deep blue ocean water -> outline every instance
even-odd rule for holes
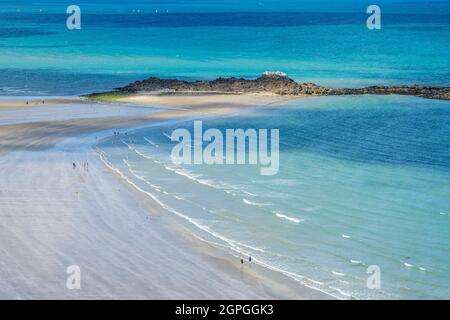
[[[107,139],[99,143],[99,150],[109,162],[140,188],[156,197],[200,237],[226,249],[239,257],[250,255],[257,261],[290,276],[296,280],[342,298],[449,298],[450,268],[450,102],[398,96],[313,97],[294,101],[287,106],[267,108],[219,119],[205,119],[205,126],[221,128],[280,128],[280,173],[271,177],[261,177],[257,168],[245,166],[174,166],[169,158],[172,145],[165,134],[180,126],[192,128],[191,122],[129,132],[127,137]],[[377,84],[407,84],[450,85],[450,4],[444,1],[426,2],[378,1],[382,9],[382,30],[374,31],[366,29],[366,1],[181,1],[77,1],[82,10],[82,30],[70,31],[65,28],[66,6],[59,1],[31,1],[14,3],[0,0],[0,95],[73,95],[106,90],[149,76],[176,77],[183,79],[209,79],[221,76],[240,76],[252,78],[267,70],[285,71],[297,81],[312,81],[323,85],[356,87]],[[366,284],[368,265],[379,265],[382,273],[382,290],[368,290]]]

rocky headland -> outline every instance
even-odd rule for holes
[[[416,85],[394,86],[373,86],[362,88],[331,88],[325,87],[312,83],[297,83],[286,74],[281,72],[266,72],[256,79],[252,80],[240,78],[219,78],[209,81],[186,81],[174,79],[164,79],[153,77],[140,81],[134,82],[107,94],[126,95],[148,93],[160,93],[171,94],[175,93],[184,94],[188,93],[193,94],[217,93],[222,94],[243,94],[247,93],[254,94],[265,94],[290,95],[295,96],[302,95],[325,96],[370,94],[379,95],[388,95],[392,94],[407,95],[433,99],[450,100],[450,87],[422,86]],[[102,94],[93,94],[89,97],[95,97]]]

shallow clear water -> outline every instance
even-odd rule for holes
[[[192,121],[130,132],[120,138],[108,138],[98,146],[106,160],[140,188],[150,193],[184,221],[202,238],[223,246],[238,257],[250,255],[261,263],[290,274],[296,280],[342,298],[449,298],[450,244],[450,103],[409,97],[389,96],[356,96],[352,97],[326,97],[296,100],[281,108],[260,109],[229,117],[204,120],[204,127],[227,128],[280,128],[280,172],[274,176],[260,176],[258,166],[206,165],[176,166],[169,160],[173,144],[168,137],[174,128],[185,127],[192,130]],[[366,286],[368,265],[377,265],[381,268],[382,290],[369,290]]]

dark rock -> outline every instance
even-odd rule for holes
[[[313,83],[307,83],[299,84],[282,72],[266,72],[258,78],[253,80],[249,80],[241,78],[219,78],[209,81],[185,81],[173,79],[163,79],[152,77],[142,81],[137,81],[126,86],[118,89],[119,92],[126,93],[144,93],[159,92],[190,93],[272,93],[282,95],[353,95],[366,94],[385,95],[394,94],[415,96],[433,99],[450,100],[450,87],[441,87],[421,86],[414,84],[410,86],[372,86],[364,88],[331,88],[323,87]]]

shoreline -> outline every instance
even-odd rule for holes
[[[189,291],[184,292],[185,297],[176,296],[168,297],[185,299],[194,298],[205,298],[246,299],[250,298],[263,299],[271,298],[280,299],[329,299],[333,297],[314,289],[305,287],[284,275],[260,266],[254,263],[241,266],[238,260],[234,261],[226,252],[221,252],[191,235],[181,225],[177,225],[175,217],[161,213],[161,209],[158,204],[136,190],[131,190],[132,186],[127,186],[125,181],[119,182],[117,174],[110,172],[97,175],[97,179],[102,180],[114,179],[121,190],[125,188],[130,196],[129,202],[132,197],[138,200],[130,206],[144,207],[149,219],[157,222],[157,226],[153,226],[155,233],[173,233],[179,245],[186,246],[185,242],[189,242],[189,255],[205,264],[206,274],[215,275],[220,279],[229,279],[215,287],[193,295]],[[19,159],[23,162],[27,162],[29,157],[38,155],[44,159],[59,150],[64,150],[64,155],[68,153],[79,154],[80,145],[86,144],[86,135],[97,138],[92,143],[100,137],[99,132],[110,132],[120,124],[123,130],[131,130],[141,125],[148,126],[150,122],[156,125],[165,120],[183,119],[188,113],[192,116],[207,115],[218,115],[240,110],[242,106],[232,106],[228,101],[217,100],[215,105],[208,108],[203,105],[191,106],[187,109],[170,109],[165,111],[155,112],[143,116],[92,118],[86,118],[56,121],[57,125],[51,121],[47,121],[35,123],[0,125],[0,133],[7,141],[0,146],[0,160],[4,166],[1,175],[8,175],[7,170],[12,170],[11,166],[4,160],[10,157],[16,157],[14,163]],[[151,296],[146,296],[143,292],[135,293],[129,292],[130,296],[113,295],[113,298],[127,298],[131,297],[144,298],[160,298],[167,297],[164,293],[159,296],[153,292]],[[92,160],[91,168],[97,172],[103,171],[96,163],[92,156],[98,157],[93,149],[89,147],[91,154],[86,156]],[[24,215],[32,203],[24,203],[25,208],[11,208],[17,213]],[[55,129],[41,132],[41,136],[33,134],[41,128],[53,124]],[[64,296],[72,298],[86,298],[79,295],[62,291]],[[228,282],[239,284],[237,289],[226,287]],[[14,146],[8,145],[8,139],[15,135]],[[43,167],[47,170],[54,170],[41,163],[38,167]],[[107,294],[96,296],[102,298],[107,298],[112,296]],[[4,294],[0,289],[0,297],[11,298]],[[64,207],[64,211],[71,212],[72,207]],[[3,222],[0,228],[10,227]],[[58,247],[62,244],[56,241],[54,245]],[[281,101],[276,99],[269,102],[276,103]],[[193,283],[184,283],[190,288]],[[107,182],[103,182],[99,185],[107,186]],[[59,263],[56,256],[53,263]],[[8,240],[14,247],[13,239]],[[216,110],[226,105],[226,109]],[[256,106],[249,102],[247,106]],[[14,227],[21,228],[21,223]],[[20,178],[26,180],[28,175]],[[179,279],[180,283],[188,281]],[[168,106],[178,108],[174,104]],[[1,188],[5,193],[5,185]],[[17,298],[23,298],[28,296],[24,295]],[[25,140],[21,145],[19,140]],[[105,170],[110,170],[102,164]],[[39,233],[43,238],[48,237]],[[37,226],[30,226],[31,230]],[[59,237],[66,237],[63,233]],[[128,250],[135,250],[129,246]],[[89,238],[93,235],[84,235]],[[47,203],[47,208],[52,203]],[[126,262],[121,264],[126,267]],[[115,224],[111,220],[109,224]],[[39,236],[35,240],[40,241]],[[90,190],[95,187],[89,186]],[[51,218],[59,221],[56,217]],[[241,95],[239,100],[243,101]],[[73,140],[78,142],[72,144]],[[38,224],[42,222],[33,221]],[[115,280],[120,282],[121,278]],[[13,222],[14,217],[10,216]],[[241,288],[245,293],[240,292]],[[105,200],[109,201],[109,196]],[[87,250],[79,248],[77,250]],[[176,268],[173,272],[178,272]],[[40,276],[45,278],[45,274]],[[7,179],[3,181],[11,181]]]
[[[242,278],[245,283],[252,283],[262,288],[271,298],[284,300],[297,299],[303,300],[316,299],[324,300],[337,298],[316,288],[309,287],[303,284],[297,283],[295,279],[289,277],[281,271],[277,271],[262,265],[254,261],[251,263],[246,262],[241,266],[239,259],[225,249],[213,244],[206,240],[194,234],[191,230],[180,223],[180,217],[176,217],[164,207],[165,205],[161,203],[148,192],[140,188],[123,176],[121,172],[108,163],[102,160],[115,176],[122,181],[121,183],[127,184],[146,201],[149,201],[149,206],[148,213],[152,215],[153,205],[159,206],[165,213],[159,216],[162,222],[162,227],[176,232],[176,235],[188,242],[192,250],[199,253],[208,263],[212,264],[218,269],[226,273],[233,272],[239,272]],[[133,130],[137,128],[129,128]]]

